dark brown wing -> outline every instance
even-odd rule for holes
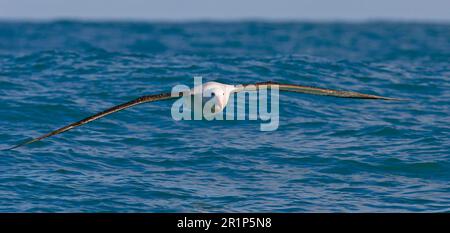
[[[62,133],[77,127],[88,123],[116,112],[132,107],[139,104],[156,101],[163,100],[174,99],[179,97],[172,97],[170,93],[165,93],[161,94],[143,96],[123,104],[118,105],[96,114],[86,118],[79,121],[63,127],[49,133],[33,139],[19,144],[15,146],[6,150],[11,150],[43,139],[52,136]],[[183,93],[179,93],[179,96],[182,96]]]
[[[284,91],[302,93],[316,95],[330,96],[342,98],[346,98],[369,99],[392,100],[401,100],[399,99],[393,98],[374,95],[359,93],[357,92],[328,89],[316,87],[307,86],[291,84],[284,84],[268,81],[270,82],[264,82],[253,84],[249,84],[243,85],[244,89],[241,90],[251,88],[252,86],[257,87],[261,87],[265,86],[267,87],[274,86],[278,86],[279,90]]]

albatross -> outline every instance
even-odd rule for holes
[[[176,99],[181,97],[184,95],[196,95],[207,92],[210,93],[212,98],[215,98],[214,113],[220,113],[226,106],[231,94],[243,91],[256,91],[261,88],[270,88],[274,87],[279,89],[280,91],[292,92],[315,95],[328,96],[342,98],[367,99],[395,101],[400,99],[360,93],[351,91],[336,90],[317,87],[307,86],[292,84],[285,84],[269,81],[267,82],[261,82],[253,84],[233,85],[229,85],[217,82],[207,82],[191,89],[187,92],[179,92],[178,95],[172,95],[172,93],[163,93],[143,96],[122,104],[114,106],[103,111],[83,119],[60,128],[48,133],[32,139],[16,145],[5,150],[10,150],[39,141],[46,138],[68,131],[109,115],[140,104],[158,101]]]

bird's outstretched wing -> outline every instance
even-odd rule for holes
[[[143,96],[128,102],[112,107],[104,111],[88,117],[79,121],[63,127],[51,132],[41,136],[24,142],[5,150],[10,150],[29,144],[39,141],[45,138],[59,134],[88,123],[116,112],[144,103],[170,99],[177,98],[184,94],[180,92],[178,97],[172,97],[170,93],[166,93],[153,95]]]
[[[390,100],[402,100],[400,99],[380,96],[360,93],[357,92],[328,89],[316,87],[307,86],[291,84],[283,84],[275,82],[270,81],[268,82],[262,82],[254,84],[246,84],[242,85],[242,88],[238,88],[237,91],[251,90],[256,88],[277,86],[280,91],[284,91],[302,93],[307,94],[329,96],[343,98],[369,99]]]
[[[278,87],[282,91],[294,92],[317,95],[330,96],[344,98],[370,99],[391,100],[401,100],[399,99],[379,96],[349,91],[344,91],[321,88],[291,84],[284,84],[268,81],[270,82],[262,82],[254,84],[239,85],[241,86],[234,91],[237,92],[247,90],[256,90],[257,88],[268,87]],[[172,93],[166,93],[153,95],[143,96],[123,104],[118,105],[69,125],[63,127],[39,137],[27,141],[5,150],[10,150],[29,144],[39,141],[45,138],[59,134],[88,123],[111,114],[134,106],[139,104],[156,101],[174,99],[183,96],[183,92],[180,92],[178,97],[170,95]]]

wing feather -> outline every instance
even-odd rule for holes
[[[51,132],[30,140],[26,141],[6,150],[11,150],[25,145],[33,143],[52,136],[65,132],[77,127],[88,123],[104,117],[113,113],[141,104],[149,102],[172,99],[178,97],[172,97],[170,93],[159,94],[153,95],[143,96],[128,102],[112,107],[106,110],[96,114],[88,117],[76,122],[58,129]],[[182,96],[183,93],[179,92],[179,96]]]
[[[242,86],[244,87],[237,90],[239,91],[248,90],[254,87],[258,88],[265,87],[278,86],[279,90],[282,91],[294,92],[308,94],[316,95],[329,96],[343,98],[369,99],[392,100],[401,100],[395,98],[385,97],[376,95],[366,94],[350,91],[335,90],[316,87],[307,86],[292,84],[284,84],[268,81],[270,82],[262,82],[254,84],[246,84]]]

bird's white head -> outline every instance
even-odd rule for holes
[[[200,87],[196,87],[193,89],[194,93],[195,94],[199,94],[200,92],[201,91],[203,95],[204,102],[209,100],[213,98],[215,99],[215,103],[214,108],[212,112],[216,114],[222,112],[228,103],[230,95],[236,88],[232,85],[229,85],[216,82],[207,82],[202,85],[200,90]]]

